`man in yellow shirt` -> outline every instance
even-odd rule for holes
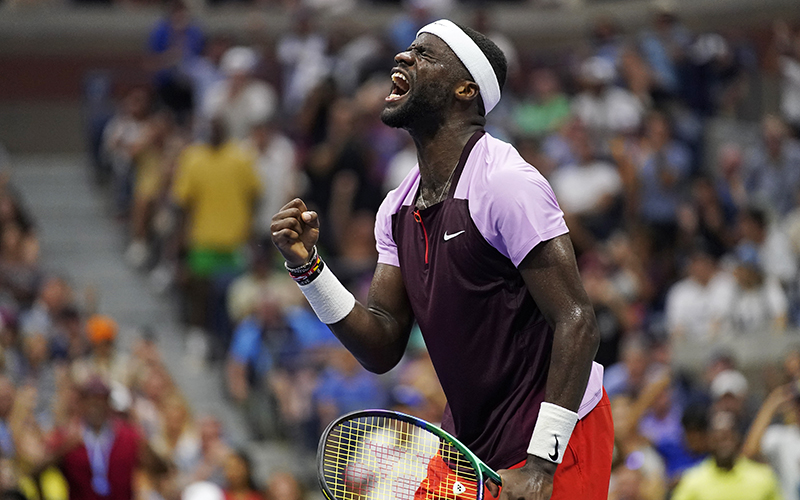
[[[238,274],[244,267],[243,248],[249,239],[253,216],[261,191],[261,185],[254,168],[254,157],[236,141],[229,141],[221,120],[213,120],[211,126],[211,137],[208,143],[198,143],[187,147],[179,158],[172,191],[173,198],[186,217],[185,232],[185,242],[188,250],[186,261],[190,276],[187,288],[187,321],[191,326],[207,329],[210,323],[209,309],[215,309],[210,302],[213,283],[222,277]]]
[[[781,500],[780,488],[776,476],[769,466],[755,462],[740,456],[742,437],[736,424],[736,419],[733,413],[718,410],[712,415],[710,439],[711,457],[686,472],[673,493],[672,500]]]

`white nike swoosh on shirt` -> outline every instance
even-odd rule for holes
[[[447,232],[445,232],[444,237],[444,241],[447,241],[460,235],[465,232],[465,230],[461,230],[461,231],[452,234],[448,234]]]

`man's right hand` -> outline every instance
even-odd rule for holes
[[[309,211],[302,199],[296,198],[287,204],[272,218],[271,227],[272,240],[285,259],[289,267],[300,267],[311,259],[313,248],[319,237],[319,221],[317,212]]]

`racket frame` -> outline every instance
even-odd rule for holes
[[[324,459],[325,445],[332,430],[344,422],[353,420],[363,417],[379,417],[393,419],[411,424],[421,428],[431,433],[450,444],[463,454],[472,465],[478,473],[479,482],[477,486],[478,500],[482,500],[485,478],[493,481],[498,485],[502,485],[502,479],[497,473],[480,459],[466,446],[451,434],[437,426],[422,419],[397,411],[381,409],[369,409],[355,411],[344,415],[336,419],[327,426],[320,439],[317,454],[318,478],[320,487],[325,497],[329,500],[338,500],[330,490],[325,479],[324,468]]]

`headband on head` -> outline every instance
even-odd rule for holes
[[[442,19],[422,27],[417,33],[417,37],[422,33],[431,33],[444,41],[461,61],[479,87],[486,115],[490,112],[500,100],[501,92],[497,77],[487,57],[475,42],[460,28],[454,23],[446,19]]]

